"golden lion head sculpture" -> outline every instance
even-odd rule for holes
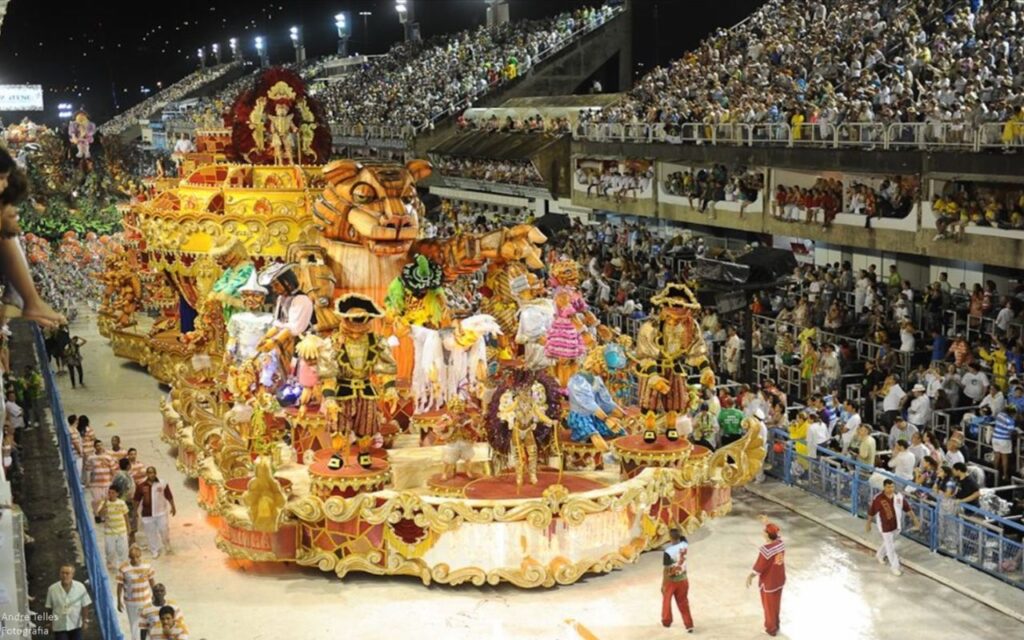
[[[314,215],[323,238],[363,246],[376,255],[391,255],[405,253],[418,235],[420,217],[424,214],[424,207],[416,192],[416,182],[431,175],[431,165],[426,160],[413,160],[404,165],[392,163],[363,162],[352,160],[339,160],[324,166],[323,173],[327,184],[321,196],[314,205]]]

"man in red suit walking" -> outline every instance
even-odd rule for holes
[[[668,627],[672,625],[672,600],[674,599],[682,617],[687,631],[692,633],[694,624],[689,610],[688,597],[687,556],[688,548],[688,542],[678,529],[672,528],[670,532],[671,543],[665,550],[663,557],[663,563],[664,567],[662,589],[663,598],[662,607],[662,620],[663,626]]]
[[[757,575],[765,619],[765,632],[774,637],[778,632],[780,625],[779,621],[782,590],[785,583],[785,566],[784,562],[785,550],[784,543],[779,536],[780,528],[773,523],[767,521],[764,531],[766,543],[759,548],[759,555],[746,581],[747,588],[751,585],[754,577]]]

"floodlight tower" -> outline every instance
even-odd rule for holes
[[[304,62],[306,58],[304,45],[301,28],[297,26],[292,26],[289,31],[289,36],[292,42],[295,53],[295,62],[300,63]]]
[[[415,20],[413,0],[396,0],[395,9],[398,14],[400,23],[403,25],[405,41],[410,42],[418,42],[420,39],[419,25]]]
[[[344,11],[334,16],[338,39],[337,46],[337,54],[340,56],[347,56],[348,41],[351,34],[351,28],[347,14]]]
[[[261,67],[269,67],[269,60],[264,40],[262,36],[256,36],[254,40],[255,48],[259,58]]]

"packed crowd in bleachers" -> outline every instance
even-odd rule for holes
[[[832,138],[834,126],[843,123],[922,123],[935,139],[953,139],[987,123],[1000,123],[989,136],[1017,145],[1024,136],[1024,106],[1020,89],[1023,69],[1018,52],[1024,38],[1023,10],[1015,0],[918,2],[898,0],[772,0],[735,27],[716,31],[683,57],[646,75],[619,105],[602,110],[594,120],[609,123],[661,123],[671,130],[684,123],[739,123],[764,125],[765,135],[772,135],[771,125],[790,125],[793,139]]]
[[[228,63],[196,71],[110,119],[99,128],[100,132],[107,134],[118,134],[139,121],[162,109],[165,105],[183,98],[190,93],[220,78],[243,63],[233,61]]]
[[[544,187],[544,180],[532,162],[528,160],[497,160],[436,155],[431,159],[435,169],[443,176],[523,186]]]
[[[419,129],[430,126],[438,119],[463,109],[481,95],[523,75],[541,59],[564,46],[585,29],[598,27],[618,10],[606,5],[598,8],[583,8],[543,20],[510,22],[493,31],[484,27],[451,35],[439,36],[423,43],[399,43],[392,47],[388,54],[374,59],[345,81],[325,85],[317,93],[332,123],[372,126],[385,125],[397,129],[410,125]]]
[[[457,126],[460,131],[477,131],[511,133],[545,133],[553,135],[564,135],[571,132],[571,126],[568,117],[545,117],[540,113],[520,119],[514,118],[510,115],[501,120],[494,113],[488,118],[468,118],[463,115],[459,116],[456,121]]]

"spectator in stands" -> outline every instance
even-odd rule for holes
[[[914,455],[916,465],[920,465],[924,459],[930,456],[930,450],[924,443],[924,436],[922,432],[916,432],[911,435],[910,444],[908,451]]]
[[[909,443],[903,439],[898,439],[892,450],[892,454],[889,461],[888,466],[896,476],[903,480],[912,481],[914,476],[914,471],[917,461],[913,453],[909,451]]]
[[[721,446],[729,444],[741,438],[743,433],[742,421],[745,417],[742,411],[734,406],[734,400],[730,397],[726,397],[722,402],[722,408],[718,416],[719,431]]]
[[[960,384],[963,393],[969,405],[978,405],[987,393],[989,383],[988,378],[980,369],[976,363],[971,362],[967,364],[967,373],[963,374],[960,379]]]
[[[907,421],[918,430],[922,430],[930,424],[932,413],[931,401],[925,393],[925,387],[920,384],[916,384],[912,389],[912,397],[907,410]]]
[[[888,446],[890,450],[895,449],[896,443],[900,440],[908,441],[912,438],[913,434],[917,433],[921,430],[915,425],[910,423],[901,417],[897,417],[889,433],[888,440]]]
[[[951,436],[947,442],[947,448],[943,455],[943,462],[945,465],[952,466],[965,463],[965,458],[964,454],[961,450],[963,443],[961,438],[957,436]]]
[[[877,448],[877,444],[871,434],[871,430],[869,426],[862,423],[858,430],[858,435],[856,441],[857,446],[856,453],[856,460],[861,463],[871,467],[875,467],[875,461]]]
[[[957,486],[955,495],[956,501],[960,504],[968,504],[977,508],[981,494],[980,488],[977,482],[969,471],[964,462],[958,462],[953,465],[953,474],[957,481]]]
[[[807,445],[807,454],[809,458],[816,459],[818,454],[818,447],[823,446],[829,441],[829,431],[820,413],[813,411],[809,411],[808,414],[809,423],[807,429],[806,441]]]
[[[992,446],[997,477],[996,478],[997,484],[1010,484],[1013,473],[1017,470],[1012,468],[1011,463],[1014,441],[1021,430],[1016,426],[1017,408],[1011,405],[1006,407],[996,415],[994,429],[992,435]]]
[[[1006,401],[1003,393],[996,385],[990,385],[987,393],[983,399],[979,402],[979,409],[983,409],[988,408],[990,415],[998,416],[1003,410],[1006,405]]]

